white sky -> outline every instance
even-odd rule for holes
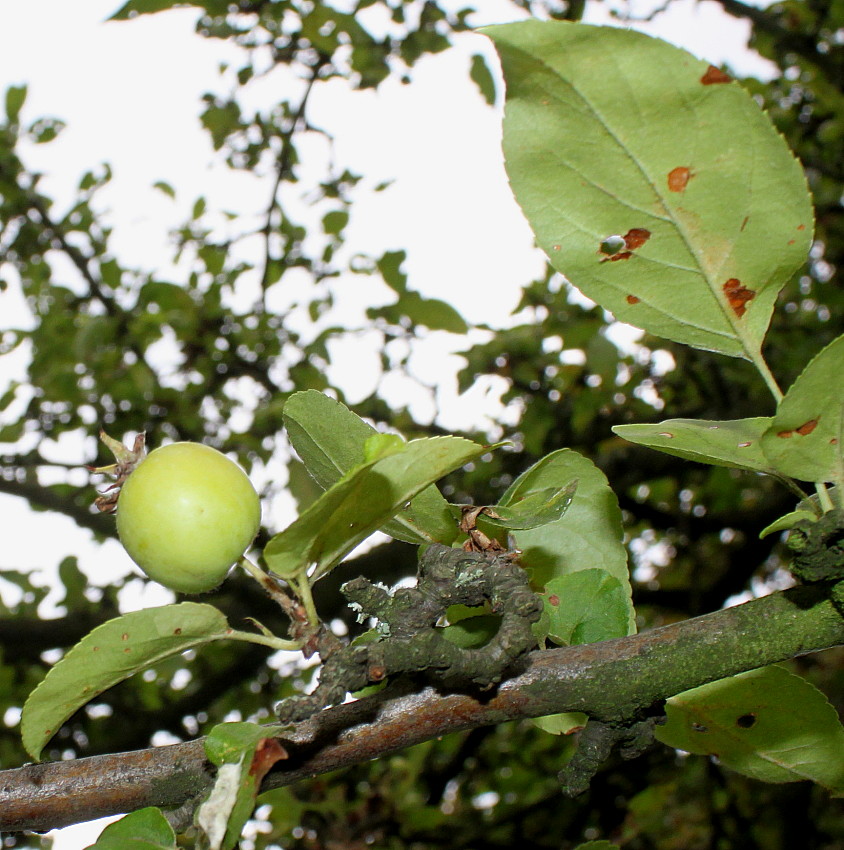
[[[186,9],[124,23],[101,23],[122,3],[110,0],[69,3],[63,0],[0,1],[0,95],[10,84],[30,84],[24,122],[46,114],[62,118],[69,125],[56,143],[25,149],[26,163],[46,173],[41,190],[66,203],[83,172],[108,160],[116,176],[102,196],[115,232],[114,249],[123,262],[150,268],[168,262],[167,230],[183,222],[196,196],[206,194],[210,206],[255,214],[266,207],[270,183],[228,172],[216,159],[198,120],[202,92],[228,90],[216,71],[220,61],[238,61],[232,46],[193,35],[196,10]],[[470,56],[477,51],[494,56],[488,40],[468,33],[449,51],[419,63],[410,87],[389,82],[376,92],[348,93],[339,82],[314,93],[309,118],[335,134],[337,159],[365,176],[370,186],[395,177],[392,188],[359,203],[347,234],[353,250],[377,254],[386,249],[407,248],[410,287],[451,302],[471,321],[504,324],[519,296],[518,287],[543,269],[530,232],[510,195],[500,155],[500,114],[485,107],[467,73]],[[119,544],[92,545],[90,535],[59,515],[31,514],[22,500],[0,494],[0,508],[7,529],[0,567],[38,571],[50,582],[61,557],[71,551],[79,555],[81,568],[93,577],[123,575],[133,568]],[[678,0],[645,31],[664,37],[717,65],[727,60],[738,72],[765,75],[771,66],[746,51],[747,28],[722,13],[718,3]],[[56,850],[79,850],[91,842],[103,825],[63,829],[55,843]],[[24,322],[25,309],[12,292],[0,296],[0,328]],[[514,19],[505,0],[484,0],[478,25]],[[454,412],[451,427],[460,427],[462,415],[453,391],[444,390],[439,403]],[[150,187],[155,180],[166,180],[178,190],[176,203]],[[439,355],[434,372],[420,375],[431,381],[456,363]],[[0,389],[21,363],[0,361]],[[610,22],[602,6],[589,7],[586,21]],[[162,602],[152,589],[131,607]],[[271,102],[273,84],[284,82],[273,77],[259,93]],[[344,301],[341,309],[360,314],[361,302]],[[338,369],[335,379],[346,383],[350,376]],[[366,371],[358,358],[352,372]],[[399,386],[395,400],[407,401]]]

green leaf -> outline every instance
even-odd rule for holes
[[[494,637],[500,626],[501,620],[500,616],[491,614],[486,606],[477,606],[453,605],[448,608],[446,615],[448,623],[442,630],[442,635],[452,643],[465,649],[477,648],[486,644]]]
[[[28,90],[26,85],[16,86],[12,85],[7,88],[5,98],[5,110],[8,122],[13,125],[18,123],[20,111],[25,102]]]
[[[471,59],[470,76],[471,80],[475,83],[487,104],[491,106],[495,104],[496,96],[496,90],[495,79],[490,69],[485,57],[481,54],[474,54]]]
[[[556,735],[568,735],[583,728],[586,724],[589,716],[581,712],[568,712],[544,716],[530,719],[533,724],[546,733]]]
[[[342,404],[315,390],[291,394],[284,408],[282,417],[291,443],[301,458],[310,474],[323,489],[329,488],[348,472],[366,460],[364,448],[366,440],[379,432]],[[382,530],[394,538],[417,545],[433,542],[449,544],[457,537],[457,527],[451,515],[447,502],[434,485],[424,490],[411,500],[409,507],[403,509]]]
[[[548,636],[557,643],[564,646],[597,642],[627,635],[629,631],[630,597],[626,589],[618,580],[603,569],[591,568],[557,577],[547,583],[543,597],[545,608],[548,613]]]
[[[517,199],[554,268],[620,320],[681,343],[757,361],[778,291],[806,259],[813,227],[810,199],[800,165],[762,111],[738,83],[728,82],[685,51],[635,31],[563,22],[528,21],[482,29],[492,38],[500,55],[507,87],[503,144],[508,174]]]
[[[50,669],[43,681],[32,692],[24,705],[21,723],[22,742],[26,750],[37,761],[45,745],[72,714],[96,696],[121,681],[167,657],[204,643],[226,637],[229,630],[226,618],[213,606],[191,602],[132,612],[108,621],[90,632]]]
[[[401,267],[407,256],[406,251],[403,250],[399,251],[390,251],[386,252],[377,260],[376,265],[385,283],[398,294],[401,295],[407,291],[407,275],[401,271]]]
[[[263,551],[268,568],[287,579],[300,576],[314,566],[310,581],[316,581],[328,572],[357,545],[382,526],[419,492],[443,476],[485,453],[491,448],[461,438],[448,436],[415,440],[405,444],[401,450],[356,466],[328,489],[286,529],[272,538]]]
[[[619,846],[607,840],[597,840],[595,841],[590,841],[579,845],[573,850],[620,850]]]
[[[208,797],[197,810],[197,824],[208,840],[209,850],[231,850],[237,846],[244,826],[252,814],[263,778],[276,762],[287,758],[287,752],[275,738],[289,726],[260,726],[250,722],[220,723],[213,728],[205,743],[206,756],[218,767],[215,783]]]
[[[153,183],[153,187],[172,199],[176,199],[176,192],[172,185],[165,181],[160,180]]]
[[[656,729],[656,738],[671,747],[693,753],[717,756],[721,764],[747,776],[773,783],[812,780],[839,794],[844,792],[844,731],[835,710],[820,691],[805,680],[778,666],[772,666],[711,683],[675,696],[667,701],[667,724]]]
[[[401,293],[398,300],[394,304],[367,310],[367,316],[371,319],[382,318],[393,324],[402,324],[403,320],[413,326],[422,326],[434,330],[440,330],[458,334],[468,333],[468,326],[465,320],[456,309],[444,301],[434,298],[427,298],[412,290],[406,290]]]
[[[746,469],[771,474],[777,473],[762,451],[761,438],[772,422],[771,417],[756,417],[744,419],[722,421],[679,419],[667,420],[657,424],[638,424],[614,426],[612,431],[626,440],[658,450],[670,455],[693,461],[719,466]]]
[[[770,524],[760,532],[759,537],[761,539],[771,534],[789,529],[801,521],[816,521],[818,517],[814,512],[807,510],[796,510],[782,516]]]
[[[93,845],[89,845],[85,850],[170,850],[177,846],[174,831],[161,811],[156,807],[147,807],[126,815],[119,820],[107,826]]]
[[[485,512],[478,516],[478,524],[511,530],[522,530],[534,528],[559,520],[567,510],[573,500],[578,484],[576,479],[561,488],[548,488],[527,494],[521,498],[507,505],[497,505],[492,508],[493,516]]]
[[[554,578],[599,566],[619,581],[628,600],[628,627],[631,634],[635,629],[627,562],[627,553],[623,543],[622,517],[615,495],[602,472],[589,460],[569,449],[563,449],[552,453],[535,464],[515,480],[505,493],[496,509],[514,504],[535,493],[568,486],[576,478],[578,483],[572,502],[561,519],[530,530],[515,530],[514,535],[517,546],[522,552],[520,562],[530,571],[535,586],[544,586]]]
[[[844,336],[840,336],[828,345],[812,359],[785,394],[769,427],[762,437],[762,448],[769,463],[785,475],[802,480],[827,482],[837,480],[844,483],[844,462],[841,455],[844,447]]]
[[[187,0],[129,0],[107,19],[108,21],[129,20],[141,15],[155,13],[168,10],[177,7],[191,6],[203,8],[212,13],[216,10],[219,15],[225,13],[226,3],[221,1],[217,2],[210,0],[191,2]]]

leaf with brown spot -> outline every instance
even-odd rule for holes
[[[796,433],[802,436],[805,436],[812,433],[816,429],[818,422],[818,418],[812,419],[795,429]]]
[[[616,425],[612,430],[619,436],[631,442],[688,460],[719,466],[738,468],[767,473],[774,472],[761,450],[761,436],[769,427],[771,419],[766,417],[721,421],[674,419],[655,424]]]
[[[627,294],[626,299],[627,303],[633,305],[639,303],[640,299],[636,296],[631,294]]]
[[[723,284],[723,291],[731,308],[739,318],[743,317],[746,311],[748,303],[755,298],[756,292],[743,286],[737,278],[730,278]]]
[[[183,651],[227,636],[228,624],[224,615],[212,605],[189,602],[131,612],[110,620],[91,631],[48,671],[47,675],[30,695],[24,707],[21,725],[22,742],[28,753],[38,760],[45,745],[65,721],[77,710],[105,690],[163,659]]]
[[[763,450],[768,460],[781,474],[804,481],[844,481],[844,461],[842,457],[840,441],[844,430],[844,335],[828,345],[812,359],[785,394],[770,427],[762,439]]]
[[[700,82],[704,85],[720,84],[732,82],[733,78],[728,74],[722,70],[712,65],[709,65],[706,71],[700,79]]]
[[[687,185],[691,176],[691,172],[688,167],[680,166],[673,169],[669,172],[667,180],[669,190],[676,193],[683,192]]]
[[[558,272],[620,320],[678,342],[757,362],[779,290],[805,261],[811,242],[810,227],[812,211],[804,173],[782,138],[745,89],[737,85],[701,85],[701,77],[714,82],[727,76],[682,50],[638,32],[557,21],[527,21],[486,28],[501,58],[506,85],[503,147],[510,184],[541,246]],[[595,253],[610,234],[618,234],[621,221],[634,225],[619,248]],[[740,281],[730,306],[723,289],[726,280]],[[693,138],[695,159],[682,160]],[[630,92],[637,93],[631,109]]]
[[[631,228],[624,236],[625,244],[629,250],[636,250],[645,244],[651,236],[651,232],[644,228]]]
[[[667,722],[655,730],[656,738],[670,747],[697,754],[717,755],[723,765],[750,777],[772,783],[812,780],[839,795],[844,791],[844,730],[835,710],[823,694],[805,679],[777,666],[771,666],[707,684],[672,697],[666,703]]]

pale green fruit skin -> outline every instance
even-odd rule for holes
[[[154,449],[131,473],[121,488],[117,508],[117,529],[120,539],[131,558],[149,577],[173,590],[186,593],[203,593],[218,586],[255,537],[260,524],[260,500],[248,477],[238,465],[217,450],[199,443],[181,442]]]

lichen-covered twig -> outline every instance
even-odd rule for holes
[[[380,640],[346,647],[325,658],[318,687],[311,695],[290,697],[276,707],[282,722],[300,721],[330,705],[342,702],[346,694],[399,674],[415,674],[448,690],[482,691],[499,683],[518,659],[537,644],[531,628],[541,615],[543,602],[530,588],[526,574],[509,555],[468,552],[436,544],[430,546],[420,560],[417,586],[392,592],[359,576],[343,586],[342,591],[362,619],[376,618]],[[491,612],[501,618],[498,630],[485,645],[467,650],[448,640],[438,625],[450,606],[460,604],[472,607],[488,604]]]

